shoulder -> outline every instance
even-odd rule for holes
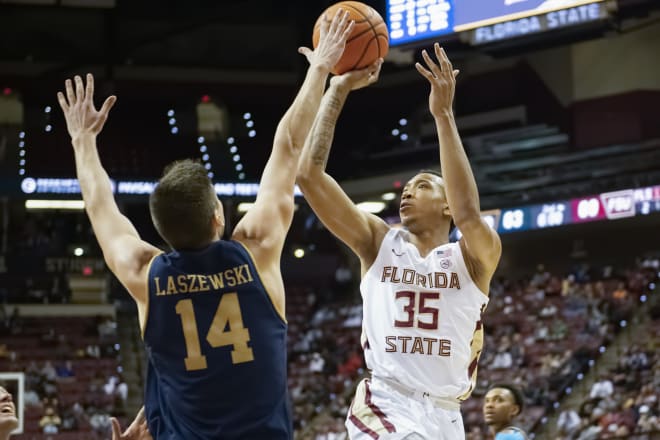
[[[501,431],[495,436],[495,440],[527,440],[528,438],[523,430],[519,428],[515,427],[508,427]]]

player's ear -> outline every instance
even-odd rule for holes
[[[512,417],[518,416],[520,414],[521,410],[519,405],[513,405],[512,408]]]
[[[443,205],[443,214],[450,217],[452,216],[449,206],[450,205],[446,202],[444,202]]]

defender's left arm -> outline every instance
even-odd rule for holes
[[[63,93],[58,92],[58,100],[65,116],[68,131],[71,136],[75,159],[76,172],[87,213],[107,264],[137,302],[145,302],[146,292],[143,286],[142,270],[154,255],[160,252],[157,248],[141,240],[137,231],[131,223],[119,210],[114,198],[109,177],[102,165],[98,153],[96,139],[106,121],[109,112],[117,98],[113,96],[108,97],[100,110],[96,110],[93,103],[94,83],[92,75],[88,73],[86,87],[79,76],[75,76],[75,92],[71,79],[65,82],[66,98]]]
[[[497,232],[481,219],[478,188],[456,126],[452,107],[458,70],[454,70],[446,54],[439,44],[435,42],[434,49],[438,62],[433,61],[425,50],[422,53],[427,69],[417,62],[416,69],[432,84],[429,99],[429,107],[435,121],[439,142],[441,169],[445,185],[446,197],[453,220],[463,235],[462,246],[471,274],[481,290],[487,293],[490,279],[495,271],[501,255],[501,242]]]

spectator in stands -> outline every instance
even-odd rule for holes
[[[75,375],[73,368],[72,362],[68,359],[65,363],[59,364],[56,368],[56,374],[58,379],[66,379],[73,378]]]
[[[629,295],[624,282],[619,282],[617,287],[612,294],[612,299],[616,302],[625,302],[628,298]]]
[[[582,423],[581,419],[578,414],[574,409],[568,409],[561,412],[557,422],[557,428],[560,435],[568,437],[570,439],[574,438],[574,435],[578,433],[580,429]]]
[[[60,416],[56,413],[54,408],[50,406],[47,406],[44,414],[40,420],[39,423],[40,428],[42,428],[44,434],[56,434],[59,432],[59,428],[62,422]]]
[[[656,431],[660,431],[660,420],[656,415],[652,414],[648,405],[642,405],[639,409],[639,418],[637,422],[636,433],[647,433]]]
[[[508,346],[505,342],[500,347],[491,364],[490,365],[490,369],[508,369],[512,367],[513,363],[513,359]]]
[[[325,362],[323,358],[318,352],[314,352],[310,361],[309,366],[309,371],[312,373],[322,373],[324,369],[324,366]]]
[[[56,379],[57,375],[55,368],[52,364],[51,361],[45,361],[43,366],[40,372],[41,376],[47,381],[53,381]]]
[[[521,429],[512,425],[514,418],[521,414],[524,404],[523,396],[517,388],[508,384],[495,384],[489,389],[484,398],[483,413],[486,424],[489,426],[490,432],[496,440],[527,440],[526,433]]]
[[[0,440],[8,440],[11,433],[13,431],[18,427],[18,419],[16,416],[16,410],[12,396],[4,387],[0,386]]]
[[[594,399],[597,398],[603,398],[611,396],[614,390],[613,385],[607,374],[601,373],[599,381],[594,383],[590,391],[590,398]]]
[[[111,423],[110,419],[108,414],[100,409],[95,407],[91,407],[88,411],[88,415],[90,413],[89,422],[90,425],[97,434],[102,435],[106,433],[110,427]]]

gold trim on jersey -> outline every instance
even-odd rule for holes
[[[368,379],[363,379],[358,385],[353,401],[349,410],[349,414],[348,419],[355,427],[368,435],[369,430],[379,436],[389,433],[396,432],[395,427],[387,419],[385,414],[375,405],[371,402],[371,398],[368,394]]]
[[[256,274],[261,282],[274,308],[278,315],[284,323],[288,325],[285,314],[284,306],[279,307],[274,297],[271,293],[269,289],[266,285],[262,276],[261,275],[261,271],[257,262],[249,248],[245,244],[240,241],[236,240],[232,240],[239,244],[245,249],[249,256],[256,270]]]
[[[468,365],[468,374],[470,374],[470,369],[472,369],[470,377],[470,388],[463,394],[457,398],[461,401],[466,400],[471,394],[475,387],[477,378],[478,362],[483,348],[484,332],[482,321],[480,319],[476,324],[472,339],[470,345],[471,352],[470,357],[470,361]]]
[[[152,257],[149,262],[147,266],[146,273],[146,299],[144,307],[144,311],[143,316],[139,323],[140,327],[141,337],[143,341],[146,328],[148,321],[149,312],[150,296],[150,291],[149,286],[150,278],[149,276],[151,267],[155,259],[159,256],[163,254],[163,252],[159,252]],[[140,313],[138,313],[138,317],[140,318]],[[139,303],[138,306],[139,309]]]

